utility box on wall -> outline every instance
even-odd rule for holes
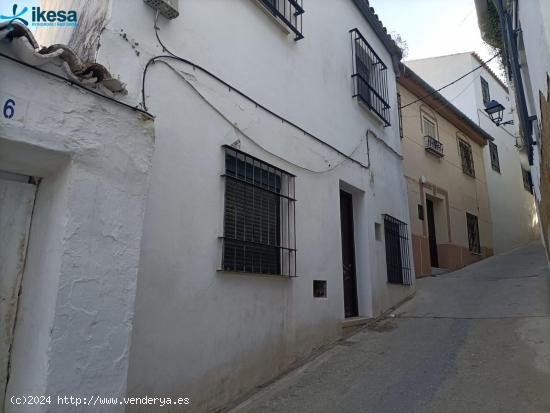
[[[179,15],[179,9],[178,4],[179,0],[144,0],[144,2],[154,9],[160,12],[164,16],[169,19],[176,19]]]

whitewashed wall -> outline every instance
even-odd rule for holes
[[[384,240],[375,240],[375,223],[383,223],[384,212],[408,223],[407,200],[400,153],[396,103],[396,84],[390,56],[351,0],[305,2],[304,39],[296,42],[252,0],[218,1],[180,0],[180,16],[171,22],[159,17],[160,36],[171,51],[204,67],[278,113],[367,165],[368,161],[366,135],[369,129],[370,170],[366,170],[348,161],[327,173],[313,173],[306,170],[322,171],[342,162],[343,158],[291,126],[275,118],[187,64],[170,61],[176,72],[160,62],[151,67],[146,82],[147,105],[155,117],[156,144],[151,190],[147,208],[137,296],[128,385],[130,395],[190,396],[194,411],[212,410],[278,375],[297,360],[304,359],[316,348],[340,338],[344,316],[340,224],[339,188],[344,188],[354,194],[355,238],[360,316],[377,316],[412,293],[414,288],[387,284]],[[222,234],[224,156],[221,147],[239,139],[242,150],[296,175],[297,266],[299,278],[291,279],[232,274],[218,271],[220,264],[219,238]],[[137,104],[141,99],[142,72],[150,56],[164,54],[153,33],[154,11],[143,2],[111,2],[110,18],[102,35],[98,60],[128,83],[128,103]],[[350,29],[358,28],[387,65],[392,127],[386,127],[352,98],[352,58]],[[312,282],[316,279],[328,281],[328,298],[313,299]]]
[[[0,97],[15,99],[15,114],[10,120],[0,116],[0,170],[42,178],[36,197],[11,357],[11,373],[8,385],[6,411],[40,411],[34,406],[14,406],[9,403],[10,396],[50,395],[55,403],[40,407],[41,411],[74,412],[75,406],[57,406],[57,395],[88,397],[95,394],[117,396],[125,395],[141,237],[153,147],[152,120],[129,109],[77,89],[49,76],[1,58],[2,74]],[[1,42],[0,51],[10,53],[9,45]],[[58,72],[58,67],[47,64],[44,69]],[[121,411],[112,407],[93,411]]]
[[[491,164],[489,145],[484,148],[484,165],[490,199],[494,252],[501,253],[522,245],[539,237],[538,222],[534,198],[523,186],[521,167],[529,168],[525,153],[518,151],[515,145],[519,139],[518,124],[515,113],[514,100],[507,91],[485,67],[474,72],[455,84],[441,91],[446,98],[491,136],[498,148],[500,164],[500,173],[493,170]],[[435,88],[439,88],[479,66],[480,62],[470,53],[464,53],[412,61],[406,63]],[[484,109],[480,77],[484,78],[489,84],[490,96],[505,106],[503,121],[515,119],[515,125],[506,125],[498,127],[490,120]],[[444,72],[440,67],[445,67]]]

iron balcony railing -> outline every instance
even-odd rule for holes
[[[295,35],[295,39],[296,41],[304,38],[302,31],[302,16],[304,13],[303,4],[303,0],[259,0],[273,15],[284,23]]]
[[[381,59],[372,48],[357,28],[350,30],[352,38],[352,48],[354,68],[354,72],[352,76],[354,80],[354,93],[353,97],[357,97],[362,102],[382,120],[386,126],[390,126],[390,108],[388,95],[387,72],[387,67]]]
[[[443,157],[444,155],[443,144],[434,138],[428,135],[427,135],[424,138],[425,151],[429,152],[438,157]]]

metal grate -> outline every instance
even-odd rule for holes
[[[492,142],[489,142],[489,146],[491,162],[492,169],[500,173],[500,168],[498,150],[497,145]]]
[[[468,175],[475,178],[475,171],[472,150],[470,144],[469,144],[461,139],[458,140],[459,148],[459,152],[461,157],[463,173]]]
[[[225,155],[225,187],[224,232],[222,239],[222,269],[228,271],[281,275],[291,277],[296,276],[295,200],[295,184],[293,175],[233,148],[224,145]]]
[[[479,234],[478,220],[477,216],[467,213],[466,212],[467,222],[468,238],[469,246],[469,250],[474,253],[479,254],[481,253]]]
[[[387,68],[386,66],[359,31],[357,28],[350,30],[352,38],[352,50],[354,66],[354,71],[353,75],[355,91],[353,96],[358,98],[383,120],[385,126],[390,126],[390,108],[388,96],[387,75]]]
[[[401,139],[403,139],[404,135],[403,128],[403,120],[401,104],[401,96],[398,92],[397,94],[397,102],[399,122],[399,134]]]
[[[407,224],[389,215],[384,215],[385,242],[386,250],[386,258],[388,282],[408,285],[412,285],[412,276],[410,266],[409,252],[408,233]]]
[[[424,139],[425,147],[426,151],[427,151],[435,155],[435,156],[442,157],[444,156],[443,145],[442,143],[438,141],[434,138],[430,136],[425,136]]]
[[[530,171],[528,171],[521,167],[522,171],[522,176],[524,188],[532,194],[533,192],[532,176]]]
[[[486,105],[491,101],[490,95],[489,86],[488,82],[482,77],[480,77],[482,92],[482,94],[483,104]]]
[[[303,5],[303,0],[259,0],[273,15],[284,23],[295,35],[295,39],[296,41],[304,38],[302,31],[302,16],[304,12]]]

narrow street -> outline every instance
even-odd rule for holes
[[[493,257],[458,271],[418,280],[416,296],[395,311],[395,317],[389,317],[343,341],[326,353],[263,390],[236,408],[234,412],[374,412],[379,413],[402,412],[500,412],[550,412],[550,279],[543,248],[538,244],[531,244],[506,254]]]

